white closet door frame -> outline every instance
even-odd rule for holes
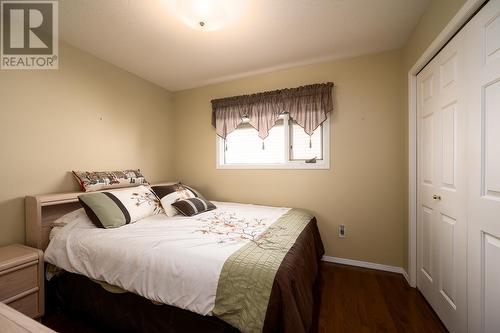
[[[408,73],[408,99],[409,103],[408,110],[408,133],[409,168],[408,172],[409,180],[409,197],[408,208],[409,212],[408,239],[408,270],[409,283],[412,287],[416,287],[417,261],[417,213],[416,209],[417,197],[417,96],[417,75],[425,66],[439,51],[472,16],[487,0],[468,0],[457,13],[453,19],[448,24],[417,61]]]

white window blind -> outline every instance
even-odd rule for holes
[[[322,125],[319,126],[314,132],[312,136],[308,135],[301,126],[299,126],[296,122],[292,120],[291,123],[291,160],[306,160],[314,158],[323,159],[322,144]]]
[[[267,138],[263,140],[258,136],[258,131],[248,124],[243,124],[237,129],[229,134],[226,139],[225,156],[225,164],[276,164],[285,162],[285,153],[284,149],[285,141],[284,122],[281,118],[274,127],[272,127]]]

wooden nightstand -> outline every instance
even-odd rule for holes
[[[44,274],[43,251],[22,245],[15,245],[0,247],[0,302],[4,303],[24,314],[32,318],[40,318],[44,313]]]

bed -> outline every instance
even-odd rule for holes
[[[80,209],[76,193],[26,197],[27,245],[45,250],[45,261],[65,272],[50,279],[48,284],[49,292],[67,309],[93,319],[118,332],[186,332],[190,331],[217,332],[309,332],[313,322],[315,290],[320,260],[324,252],[315,217],[302,210],[231,203],[214,202],[218,209],[191,217],[156,215],[126,226],[111,230],[95,228],[82,211],[64,228],[54,227],[54,221],[66,213]]]

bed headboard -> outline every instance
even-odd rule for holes
[[[75,192],[54,194],[50,194],[31,196],[26,196],[25,201],[26,221],[26,241],[27,245],[37,249],[45,250],[48,245],[50,232],[53,226],[53,222],[60,217],[74,210],[82,208],[77,197],[85,192]],[[177,182],[163,182],[155,185],[170,185]]]
[[[53,226],[52,223],[58,218],[68,213],[81,207],[78,200],[78,196],[84,192],[73,192],[69,193],[53,194],[33,196],[27,196],[25,200],[26,220],[26,241],[27,245],[38,249],[45,250],[49,241],[49,233]]]

